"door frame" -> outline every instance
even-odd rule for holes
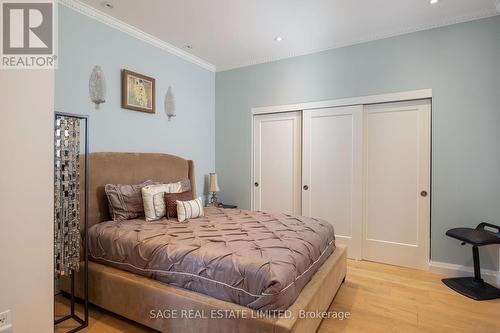
[[[431,245],[432,233],[432,203],[433,183],[432,181],[433,151],[432,147],[433,143],[433,111],[434,105],[432,89],[422,89],[420,90],[415,90],[363,96],[310,102],[256,107],[251,108],[250,117],[251,130],[250,147],[250,171],[248,180],[248,192],[250,195],[250,203],[252,211],[254,207],[253,188],[254,162],[254,116],[258,115],[287,112],[293,112],[318,109],[331,108],[346,106],[379,104],[430,99],[430,156],[430,171],[429,180],[430,184],[429,225],[428,256],[427,267],[422,269],[429,270],[430,266],[432,243]]]
[[[382,103],[406,101],[425,99],[431,99],[433,94],[432,89],[424,89],[420,90],[416,90],[400,92],[372,95],[355,97],[321,101],[279,105],[258,107],[251,108],[251,117],[257,114],[275,113],[306,110],[313,109],[330,108],[342,106],[361,105],[378,104]]]

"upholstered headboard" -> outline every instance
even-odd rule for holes
[[[89,196],[88,225],[89,227],[100,222],[105,221],[110,219],[108,207],[108,203],[104,189],[105,184],[137,184],[147,180],[152,180],[164,183],[175,182],[189,177],[194,195],[196,195],[194,168],[194,162],[173,155],[152,153],[130,153],[108,152],[89,153]]]

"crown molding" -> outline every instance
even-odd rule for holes
[[[137,28],[98,10],[93,7],[78,0],[57,0],[58,3],[109,26],[147,43],[201,67],[212,72],[216,72],[216,66],[185,51],[171,44],[165,42]]]
[[[481,19],[495,16],[500,14],[494,8],[490,10],[485,10],[469,15],[453,19],[444,20],[441,22],[436,24],[405,28],[393,33],[376,34],[355,40],[337,43],[328,47],[305,50],[276,55],[274,56],[255,59],[239,63],[235,63],[230,65],[218,66],[217,68],[217,72],[221,72],[239,68],[272,62],[312,54],[345,47],[379,40],[403,35],[447,26]]]
[[[355,40],[341,42],[322,48],[317,48],[286,53],[230,64],[216,67],[216,66],[177,47],[147,33],[135,27],[113,17],[79,0],[55,0],[59,3],[82,14],[123,32],[156,47],[190,62],[210,71],[215,72],[221,72],[244,67],[272,62],[326,51],[369,42],[403,35],[416,32],[422,31],[485,18],[500,15],[494,8],[478,12],[473,14],[453,19],[445,20],[437,24],[403,28],[393,33],[376,34]]]

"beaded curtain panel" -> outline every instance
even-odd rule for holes
[[[73,270],[78,272],[80,260],[80,142],[80,119],[64,116],[57,116],[55,122],[54,189],[54,261],[56,274],[61,275],[70,275]]]

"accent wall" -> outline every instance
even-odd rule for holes
[[[500,224],[500,40],[500,15],[490,18],[414,33],[293,58],[221,72],[216,74],[216,168],[224,202],[238,205],[244,208],[250,208],[251,178],[251,108],[257,107],[363,96],[431,88],[433,92],[432,131],[432,174],[431,257],[434,261],[472,266],[471,247],[461,247],[458,241],[445,236],[445,231],[456,226],[476,226],[481,220]],[[499,246],[480,249],[483,268],[499,269]]]
[[[215,142],[214,134],[215,118],[214,112],[215,74],[210,71],[98,21],[60,4],[59,9],[59,63],[55,78],[55,107],[57,111],[89,115],[90,147],[91,152],[150,152],[171,154],[195,161],[197,195],[203,195],[204,191],[205,175],[215,170],[214,154]],[[156,114],[150,114],[121,108],[121,88],[120,73],[121,69],[126,69],[156,78]],[[89,78],[94,65],[100,65],[104,72],[107,85],[106,102],[96,108],[89,98]],[[175,98],[177,116],[169,122],[164,110],[164,97],[170,85]]]

